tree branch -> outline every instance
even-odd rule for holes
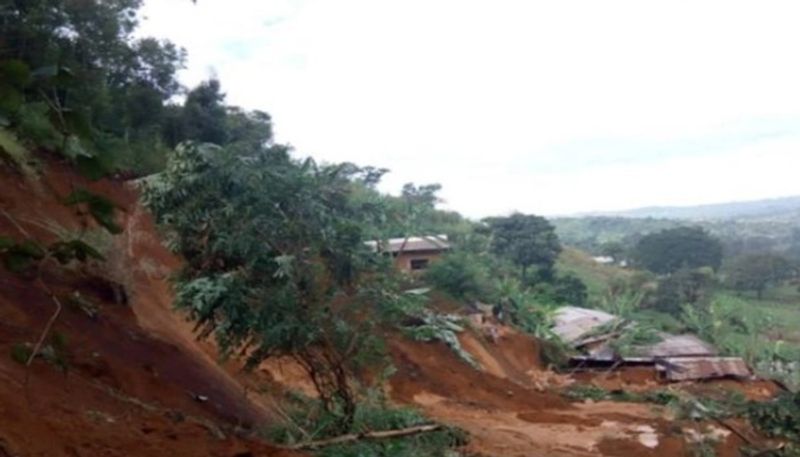
[[[307,449],[314,449],[353,442],[364,440],[373,440],[386,439],[407,436],[440,430],[442,426],[438,424],[429,424],[401,429],[378,431],[374,431],[359,433],[352,433],[326,439],[301,443],[288,447],[288,449],[296,450]]]

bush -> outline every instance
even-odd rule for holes
[[[588,293],[586,285],[576,276],[572,274],[565,274],[567,275],[557,277],[553,285],[553,291],[554,299],[557,303],[578,306],[582,306],[586,304],[588,297]]]
[[[424,277],[433,287],[446,293],[455,298],[468,301],[480,300],[485,301],[491,301],[495,294],[490,279],[490,273],[485,259],[473,254],[462,252],[453,252],[447,254],[442,258],[432,263],[425,273]]]

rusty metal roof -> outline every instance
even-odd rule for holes
[[[442,251],[450,249],[450,246],[447,235],[429,235],[404,238],[394,238],[386,240],[376,241],[367,241],[366,244],[374,249],[384,252],[396,253],[401,252],[436,251]]]
[[[598,310],[569,306],[559,308],[555,311],[553,332],[557,334],[562,340],[568,343],[572,343],[577,341],[592,330],[600,326],[618,318],[608,313]]]
[[[738,357],[669,357],[657,360],[657,370],[663,373],[665,378],[672,381],[676,381],[706,379],[733,376],[731,377],[747,378],[751,377],[752,373],[744,360]]]

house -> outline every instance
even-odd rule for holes
[[[395,238],[379,241],[368,241],[366,244],[379,252],[390,253],[395,259],[395,263],[398,269],[411,272],[415,272],[424,270],[428,267],[430,263],[438,258],[451,248],[446,235],[429,235],[423,236]]]

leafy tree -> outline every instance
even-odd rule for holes
[[[622,242],[616,241],[610,241],[604,243],[600,245],[599,250],[600,254],[606,256],[611,257],[615,262],[619,262],[625,259],[625,257],[627,250]]]
[[[697,227],[677,227],[644,236],[637,244],[634,253],[635,260],[645,268],[659,274],[666,274],[675,272],[684,267],[689,268],[710,267],[715,270],[719,268],[722,258],[722,245],[718,240],[707,233],[704,229]]]
[[[553,286],[553,290],[554,300],[558,303],[563,303],[575,306],[581,306],[585,305],[588,299],[588,293],[587,286],[576,276],[572,274],[566,274],[555,279]]]
[[[751,290],[757,293],[758,298],[762,298],[764,292],[768,286],[779,283],[794,276],[795,271],[790,262],[782,256],[770,253],[763,253],[740,256],[733,260],[728,272],[727,281],[730,286],[738,290]]]
[[[225,96],[221,91],[220,81],[212,79],[202,83],[188,93],[183,109],[183,140],[188,139],[222,145],[228,143],[228,131],[226,123],[227,114],[224,102]]]
[[[707,305],[711,297],[715,280],[714,272],[708,267],[695,269],[683,268],[672,274],[661,279],[659,283],[653,298],[653,306],[656,310],[675,315],[680,312],[683,305],[690,305],[694,306]]]
[[[170,157],[165,171],[148,179],[144,194],[145,201],[172,238],[172,248],[186,260],[176,284],[176,306],[187,310],[203,336],[214,335],[224,354],[244,354],[248,365],[253,367],[269,356],[283,355],[293,357],[306,370],[328,412],[340,414],[345,430],[352,422],[356,404],[351,378],[368,361],[379,360],[381,344],[376,330],[382,310],[399,300],[389,281],[390,264],[364,246],[364,228],[380,209],[361,205],[353,198],[361,170],[348,166],[318,166],[312,161],[296,162],[283,146],[263,146],[246,155],[211,145],[183,144]]]
[[[489,218],[485,220],[491,229],[491,241],[490,248],[493,253],[514,263],[520,270],[523,280],[527,279],[528,270],[532,267],[536,267],[538,274],[542,277],[552,276],[553,266],[561,250],[560,244],[553,227],[546,219],[540,216],[515,213],[510,216]]]
[[[447,254],[442,258],[432,263],[425,273],[424,278],[436,288],[445,292],[456,298],[469,301],[478,300],[487,301],[491,299],[493,295],[489,269],[486,264],[486,260],[468,252],[456,251]]]

